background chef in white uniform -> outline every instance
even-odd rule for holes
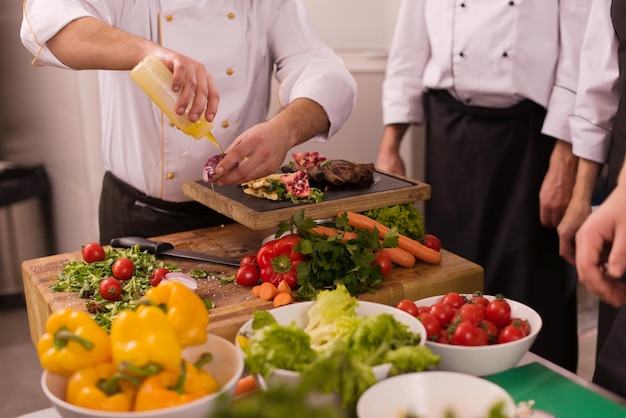
[[[481,265],[485,270],[485,294],[498,294],[528,304],[539,312],[543,320],[543,329],[531,350],[573,372],[577,368],[576,283],[565,262],[559,255],[559,238],[556,229],[571,197],[577,158],[573,155],[567,117],[573,112],[578,74],[578,57],[591,0],[497,0],[404,0],[401,6],[391,49],[383,89],[383,119],[385,126],[377,160],[377,168],[401,174],[405,171],[399,145],[409,125],[425,123],[426,128],[425,181],[432,186],[432,198],[424,203],[426,231],[439,237],[445,248]]]
[[[204,161],[219,152],[209,140],[197,141],[177,130],[129,76],[129,71],[147,55],[156,54],[174,73],[174,88],[180,90],[179,114],[192,102],[188,117],[194,122],[204,112],[207,120],[216,122],[213,132],[227,153],[218,167],[221,184],[236,184],[272,173],[280,166],[290,148],[309,139],[326,140],[339,130],[354,108],[356,97],[356,84],[338,56],[317,38],[301,0],[227,1],[162,0],[130,1],[100,0],[25,0],[21,33],[22,42],[35,56],[33,66],[47,65],[79,70],[96,68],[99,72],[103,133],[94,132],[86,141],[102,140],[106,171],[100,203],[100,241],[105,244],[112,238],[125,235],[152,236],[213,225],[229,221],[220,215],[186,197],[181,186],[184,181],[201,178]],[[267,120],[273,74],[280,83],[278,94],[281,111]]]

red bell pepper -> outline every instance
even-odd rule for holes
[[[297,264],[305,260],[305,256],[294,248],[300,243],[300,237],[295,234],[291,234],[284,237],[265,243],[257,252],[256,259],[262,281],[271,283],[277,286],[283,279],[293,288],[297,286]]]

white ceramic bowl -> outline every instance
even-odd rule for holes
[[[407,325],[412,333],[420,334],[421,338],[420,344],[424,345],[426,338],[426,330],[418,319],[407,313],[393,307],[375,302],[359,301],[355,311],[358,316],[371,316],[386,313],[392,314],[398,321]],[[308,323],[308,319],[307,312],[315,301],[308,301],[291,304],[269,310],[269,311],[280,325],[289,325],[294,322],[299,328],[305,328]],[[277,383],[290,385],[295,384],[299,381],[300,373],[293,371],[282,369],[277,369],[270,376],[267,381],[260,376],[256,376],[261,387],[266,387]],[[381,364],[372,368],[377,381],[386,378],[389,374],[391,364]],[[248,320],[239,330],[237,334],[246,335],[252,334],[252,320]]]
[[[528,351],[537,337],[542,327],[542,321],[540,315],[534,310],[525,304],[506,298],[511,307],[511,316],[528,320],[531,330],[529,335],[513,342],[483,346],[464,346],[444,344],[429,341],[425,343],[433,352],[441,357],[440,363],[435,370],[459,372],[479,376],[483,376],[501,372],[513,368]],[[418,306],[429,306],[441,300],[442,295],[419,300],[414,303]],[[484,295],[488,299],[493,300],[494,296]],[[473,295],[464,295],[471,298]]]
[[[208,395],[200,399],[178,406],[150,411],[134,412],[107,412],[78,407],[64,401],[67,382],[66,377],[44,371],[42,376],[41,383],[43,391],[62,418],[176,418],[180,417],[191,418],[206,418],[214,410],[217,398],[222,395],[232,398],[238,381],[242,375],[244,367],[243,358],[239,349],[234,344],[223,338],[208,333],[207,343],[201,345],[191,346],[185,349],[183,355],[185,359],[194,362],[205,352],[210,352],[213,357],[212,361],[205,365],[204,369],[217,380],[221,388],[218,392]]]
[[[357,405],[357,417],[362,418],[401,417],[410,415],[427,418],[442,418],[446,416],[446,412],[452,412],[455,418],[464,418],[487,417],[490,410],[500,402],[504,403],[501,411],[507,416],[514,417],[516,409],[515,402],[507,392],[499,386],[482,378],[460,373],[440,371],[425,371],[427,372],[405,374],[392,377],[377,383],[366,390],[359,399]]]

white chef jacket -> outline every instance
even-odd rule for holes
[[[600,163],[604,163],[608,155],[614,118],[617,112],[620,97],[618,88],[619,78],[618,58],[617,53],[618,44],[611,18],[611,6],[612,0],[594,0],[590,13],[581,53],[580,76],[574,114],[569,119],[572,138],[573,151],[575,155]]]
[[[338,131],[353,109],[356,99],[356,84],[339,57],[319,40],[313,29],[301,0],[152,0],[130,1],[108,0],[25,0],[21,36],[23,44],[35,55],[34,65],[48,65],[67,68],[47,49],[46,42],[71,21],[81,17],[91,16],[133,34],[153,41],[203,62],[215,81],[220,97],[213,133],[225,149],[238,135],[255,124],[266,120],[271,92],[271,79],[274,69],[279,82],[278,101],[283,106],[298,98],[306,97],[316,101],[325,109],[330,121],[329,135],[314,139],[323,141]],[[105,168],[124,181],[152,197],[174,202],[190,200],[182,193],[182,182],[201,178],[204,161],[218,151],[207,139],[196,141],[173,126],[146,94],[132,81],[128,71],[99,71],[103,129],[103,149]]]
[[[422,95],[428,89],[445,89],[458,100],[469,105],[494,108],[509,107],[525,99],[529,99],[545,107],[548,111],[542,132],[553,137],[569,141],[570,137],[567,117],[573,113],[580,47],[588,13],[590,0],[403,0],[399,12],[391,47],[383,89],[383,124],[404,123],[422,123],[424,118]]]

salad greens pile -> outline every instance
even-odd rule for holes
[[[399,233],[418,241],[424,238],[425,232],[423,222],[423,217],[420,211],[411,203],[408,203],[387,207],[369,210],[363,213],[367,216],[390,228],[396,227]]]
[[[130,248],[118,249],[111,247],[105,247],[105,260],[91,263],[80,260],[70,260],[64,263],[56,281],[49,286],[53,292],[78,292],[78,297],[85,300],[86,309],[100,326],[107,330],[109,330],[114,317],[122,310],[133,310],[137,302],[151,286],[150,277],[155,269],[159,267],[164,267],[171,271],[181,271],[177,264],[170,264],[158,259],[156,255],[140,249],[139,244]],[[112,277],[112,266],[115,260],[123,257],[129,258],[133,262],[134,268],[133,276],[129,279],[122,281],[122,292],[120,300],[112,301],[104,299],[99,292],[99,285],[102,280],[108,277]],[[198,270],[194,270],[187,273],[196,279],[203,278],[218,274]],[[208,309],[213,307],[213,302],[205,298],[204,302]]]
[[[323,290],[318,293],[317,300],[308,312],[309,324],[303,329],[294,324],[280,325],[268,311],[255,311],[249,343],[242,346],[247,370],[252,374],[260,374],[267,378],[276,368],[301,372],[301,384],[306,390],[340,395],[342,406],[353,411],[360,395],[377,381],[371,367],[391,362],[391,376],[404,373],[422,371],[438,365],[440,358],[424,345],[420,345],[421,336],[410,331],[406,325],[396,320],[394,316],[386,313],[358,318],[355,309],[359,301],[351,295],[343,284],[338,284],[334,290]]]

